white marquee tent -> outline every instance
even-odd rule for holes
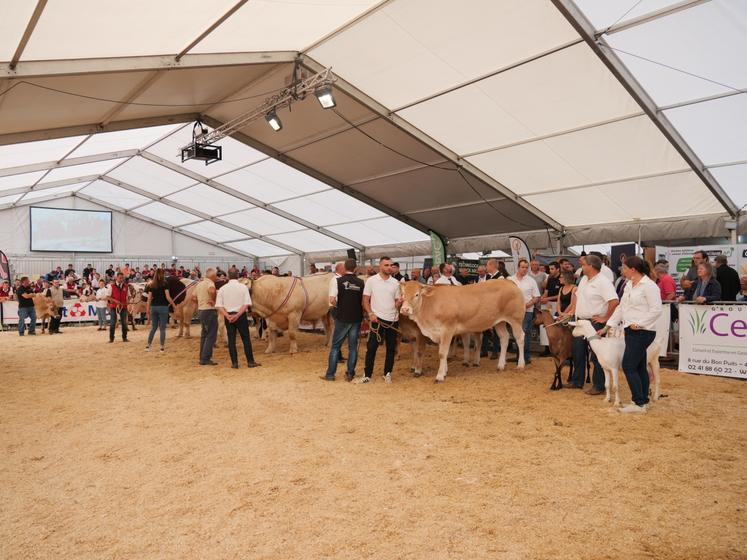
[[[92,0],[5,0],[0,21],[0,223],[10,210],[72,196],[240,254],[264,257],[293,254],[342,254],[348,246],[373,254],[426,254],[431,230],[449,239],[456,251],[500,248],[507,233],[521,232],[536,247],[562,236],[565,244],[728,236],[724,219],[738,219],[747,201],[747,66],[740,59],[747,50],[747,3],[740,0],[245,0],[179,0],[111,2]],[[284,128],[276,133],[260,118],[222,141],[224,161],[210,165],[179,159],[178,149],[191,140],[192,123],[198,118],[213,128],[251,110],[288,84],[295,66],[309,74],[330,66],[335,76],[336,109],[323,110],[312,95],[279,112]]]

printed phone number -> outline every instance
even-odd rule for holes
[[[720,366],[714,366],[691,364],[687,364],[688,371],[709,373],[713,373],[729,375],[738,375],[747,376],[747,368]]]

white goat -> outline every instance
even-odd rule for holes
[[[611,392],[610,381],[615,393],[614,406],[620,406],[618,373],[622,366],[622,361],[625,348],[624,338],[620,336],[608,336],[604,338],[599,336],[589,320],[578,320],[575,324],[573,331],[573,337],[585,336],[604,371],[605,379],[606,403],[611,401]],[[657,337],[647,349],[647,366],[650,374],[654,377],[653,400],[658,400],[660,396],[660,380],[659,355],[661,342]]]

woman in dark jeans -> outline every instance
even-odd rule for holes
[[[630,413],[645,412],[649,401],[649,377],[647,367],[647,349],[656,339],[656,325],[662,311],[662,306],[660,289],[650,277],[650,268],[648,263],[639,256],[627,257],[621,271],[627,280],[620,303],[615,310],[600,333],[606,332],[609,328],[622,323],[625,334],[625,348],[622,361],[622,367],[629,385],[633,402],[622,408],[619,412]]]
[[[147,306],[147,315],[151,322],[151,326],[146,347],[146,351],[150,351],[151,344],[153,340],[156,330],[160,328],[160,351],[164,353],[165,347],[166,329],[169,316],[169,305],[174,306],[174,303],[166,287],[164,270],[159,268],[152,279],[147,288],[149,295]]]

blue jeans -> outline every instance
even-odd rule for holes
[[[641,406],[649,402],[649,379],[647,365],[647,350],[656,337],[656,331],[644,330],[634,330],[629,327],[625,329],[625,349],[622,361],[622,367],[631,391],[632,399],[636,405]]]
[[[350,378],[355,375],[355,370],[358,354],[358,341],[360,329],[360,323],[349,323],[337,320],[335,324],[328,361],[328,367],[325,376],[334,379],[341,352],[341,347],[344,340],[347,336],[349,353],[347,364],[347,374]]]
[[[531,360],[530,351],[531,339],[531,335],[533,326],[534,312],[534,308],[525,312],[524,318],[522,324],[522,329],[524,333],[524,355],[525,363],[529,363]]]
[[[155,335],[156,329],[160,327],[160,345],[162,348],[165,344],[166,334],[166,328],[169,316],[169,306],[151,306],[151,327],[147,344],[150,346]]]
[[[106,321],[106,315],[107,309],[105,308],[96,308],[98,323],[99,328],[104,328],[107,326]]]
[[[34,305],[29,307],[18,307],[18,331],[20,336],[23,336],[25,331],[25,322],[26,318],[30,318],[29,334],[35,334],[36,322],[36,313]]]

